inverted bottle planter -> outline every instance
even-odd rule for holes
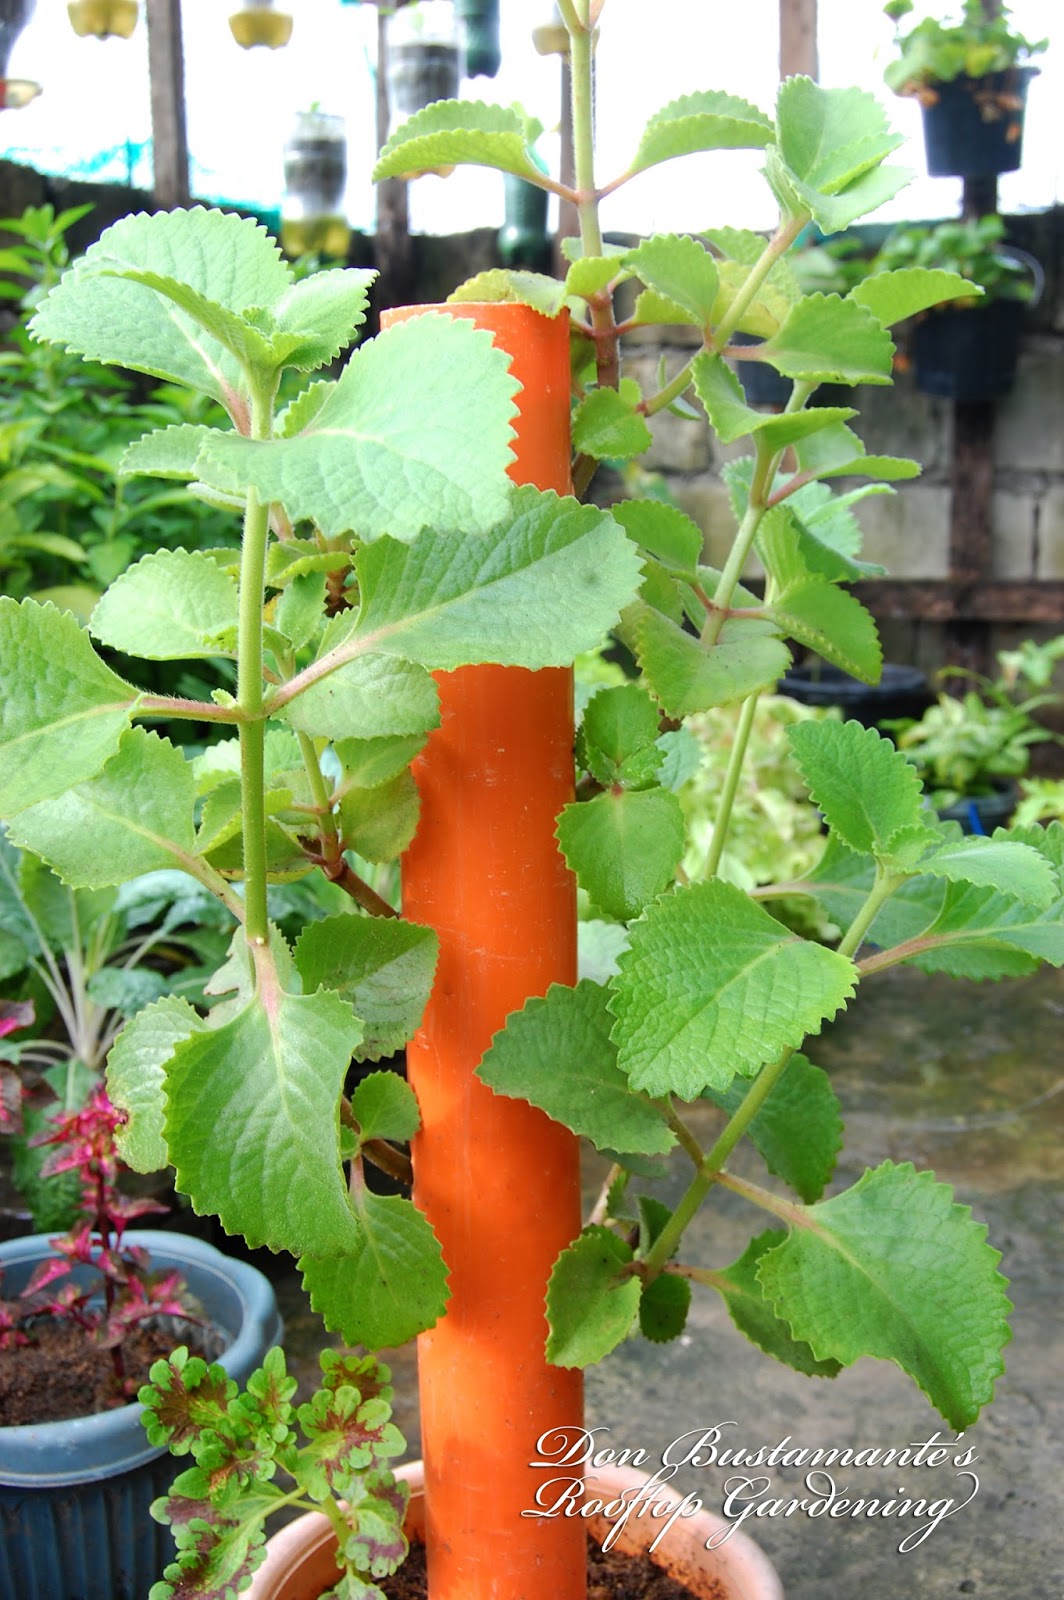
[[[0,1545],[0,1595],[19,1600],[142,1600],[174,1554],[171,1534],[148,1514],[152,1501],[167,1491],[180,1469],[167,1450],[150,1446],[141,1423],[142,1407],[135,1402],[110,1411],[63,1421],[0,1428],[0,1519],[5,1533]],[[156,1268],[179,1270],[224,1345],[217,1359],[241,1386],[282,1334],[274,1291],[262,1273],[198,1240],[164,1232],[143,1230],[126,1233],[126,1242],[149,1250]],[[50,1255],[49,1235],[31,1235],[0,1244],[5,1295],[15,1296],[24,1288],[35,1266]]]
[[[243,6],[229,16],[230,31],[237,43],[244,49],[260,46],[272,49],[282,48],[290,41],[294,21],[290,14],[274,9],[274,0],[245,0]]]
[[[130,38],[135,30],[139,12],[138,0],[70,0],[67,10],[74,32],[80,37],[94,36],[100,39],[113,37]]]

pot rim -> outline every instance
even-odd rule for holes
[[[0,1427],[0,1486],[42,1489],[93,1481],[123,1473],[166,1454],[167,1448],[149,1445],[141,1424],[142,1407],[136,1401],[107,1412],[55,1422]],[[198,1239],[159,1230],[129,1230],[124,1239],[149,1250],[157,1263],[184,1271],[197,1298],[204,1300],[208,1314],[213,1314],[211,1300],[222,1296],[236,1307],[227,1316],[229,1339],[218,1359],[232,1377],[243,1383],[269,1347],[280,1342],[283,1329],[272,1288],[263,1274],[249,1264],[232,1260],[214,1247]],[[0,1243],[0,1267],[29,1264],[48,1254],[51,1234],[35,1234]]]
[[[692,1556],[700,1556],[708,1540],[729,1531],[726,1541],[710,1551],[716,1563],[713,1575],[726,1586],[729,1600],[785,1600],[781,1581],[769,1558],[749,1536],[713,1512],[703,1509],[674,1523],[670,1536],[674,1542],[670,1553],[662,1545],[662,1556],[673,1555],[673,1561],[663,1560],[660,1565],[682,1581],[690,1581],[693,1574]],[[332,1526],[325,1514],[311,1511],[282,1528],[268,1539],[266,1559],[254,1574],[246,1600],[277,1600],[282,1585],[298,1575],[300,1568],[336,1540]],[[585,1485],[600,1496],[613,1498],[648,1481],[648,1474],[627,1467],[607,1466],[585,1474]],[[617,1547],[634,1553],[646,1548],[661,1527],[661,1520],[640,1522],[633,1517],[616,1538]],[[422,1519],[416,1503],[425,1488],[423,1462],[415,1461],[394,1469],[396,1478],[410,1483],[415,1525]],[[655,1486],[654,1503],[679,1507],[683,1497],[667,1485]],[[599,1516],[588,1517],[589,1528],[601,1538],[609,1524]]]

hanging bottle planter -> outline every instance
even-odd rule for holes
[[[281,244],[287,255],[293,258],[310,254],[346,259],[351,230],[342,209],[347,173],[346,133],[343,118],[313,109],[297,114],[295,126],[284,148],[284,195],[282,201]]]
[[[290,14],[274,9],[274,0],[244,0],[243,7],[229,16],[230,29],[235,40],[245,50],[259,45],[275,50],[288,44],[292,32],[293,20]]]
[[[456,98],[458,93],[460,57],[453,0],[415,0],[396,11],[388,20],[387,49],[387,84],[393,121],[401,121],[435,101]]]
[[[547,273],[551,271],[552,241],[548,229],[549,192],[513,174],[507,173],[504,178],[505,220],[498,236],[499,255],[503,265],[510,269]]]
[[[493,78],[497,75],[501,62],[499,27],[499,0],[454,0],[455,13],[463,62],[463,75],[469,78],[480,76]]]
[[[70,0],[67,10],[74,32],[80,37],[94,36],[101,40],[108,37],[130,38],[135,30],[139,12],[138,0]]]
[[[8,77],[7,73],[11,52],[17,39],[29,20],[34,10],[35,0],[6,0],[0,7],[0,109],[18,109],[28,104],[41,93],[41,85],[29,79]]]

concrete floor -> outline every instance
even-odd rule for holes
[[[763,1517],[745,1524],[777,1564],[789,1600],[942,1600],[963,1594],[981,1600],[1061,1600],[1064,1595],[1064,1337],[1058,1312],[1064,1201],[1064,1061],[1061,1049],[1064,975],[1050,971],[1012,984],[972,986],[898,969],[869,983],[858,1011],[836,1023],[808,1054],[831,1074],[847,1118],[847,1147],[832,1192],[853,1182],[864,1167],[888,1157],[930,1167],[988,1227],[1012,1286],[1014,1338],[993,1404],[957,1448],[974,1448],[978,1492],[907,1554],[896,1550],[914,1520]],[[899,1447],[938,1434],[948,1444],[955,1437],[907,1377],[887,1362],[864,1360],[832,1380],[809,1380],[764,1356],[737,1333],[714,1292],[697,1290],[687,1332],[665,1347],[634,1338],[587,1376],[587,1424],[608,1426],[615,1444],[642,1447],[655,1465],[670,1442],[688,1430],[732,1422],[730,1442],[752,1448],[790,1438],[795,1446]],[[948,1461],[934,1468],[831,1468],[840,1493],[966,1498],[972,1487]],[[725,1193],[697,1219],[684,1259],[718,1265],[735,1259],[751,1235],[750,1208]],[[290,1358],[296,1372],[314,1372],[321,1331],[290,1273],[279,1280]],[[402,1353],[394,1363],[399,1396],[397,1419],[417,1454],[416,1382],[411,1357]],[[719,1512],[727,1470],[685,1469],[678,1481]],[[770,1469],[773,1498],[803,1494],[801,1468]],[[734,1169],[760,1178],[757,1156],[741,1151]]]

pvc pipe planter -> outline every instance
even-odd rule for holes
[[[652,1556],[659,1565],[702,1600],[783,1600],[783,1590],[774,1568],[755,1543],[711,1512],[678,1518]],[[294,1521],[269,1540],[266,1557],[247,1592],[248,1600],[317,1600],[336,1580],[335,1535],[326,1515],[313,1512]],[[630,1516],[616,1538],[617,1547],[635,1556],[644,1552],[660,1533],[670,1509],[680,1504],[682,1496],[667,1488],[655,1488],[651,1503],[662,1515]],[[598,1470],[585,1479],[586,1496],[614,1505],[620,1496],[634,1498],[647,1476],[632,1469],[611,1467]],[[396,1470],[395,1476],[411,1484],[411,1500],[406,1525],[409,1538],[423,1538],[426,1516],[422,1463],[416,1462]],[[602,1542],[611,1522],[599,1514],[570,1520],[583,1537],[585,1530]],[[517,1589],[499,1588],[499,1595],[524,1596],[529,1592],[527,1585]]]
[[[140,1404],[133,1403],[109,1412],[58,1422],[0,1428],[0,1595],[21,1600],[142,1600],[173,1556],[172,1534],[149,1516],[151,1502],[167,1490],[181,1468],[166,1449],[150,1446],[142,1426]],[[126,1239],[149,1250],[158,1268],[177,1268],[226,1343],[218,1359],[242,1386],[283,1332],[272,1287],[258,1269],[228,1258],[201,1241],[178,1234],[143,1230],[127,1232]],[[49,1235],[28,1235],[0,1245],[5,1293],[18,1294],[37,1263],[49,1253]]]
[[[450,1272],[451,1299],[444,1318],[418,1341],[429,1577],[433,1600],[488,1600],[503,1593],[535,1600],[582,1600],[585,1590],[583,1531],[574,1519],[527,1519],[538,1479],[528,1464],[545,1429],[582,1426],[582,1375],[546,1363],[545,1288],[556,1257],[581,1231],[578,1142],[573,1134],[523,1102],[497,1096],[473,1076],[481,1056],[508,1014],[555,982],[573,984],[576,974],[576,890],[554,838],[556,817],[573,793],[572,677],[570,671],[475,666],[438,676],[442,719],[414,768],[421,796],[421,824],[403,863],[403,913],[437,931],[441,947],[436,982],[421,1029],[408,1049],[408,1074],[421,1106],[422,1130],[413,1142],[414,1196],[438,1234]],[[431,309],[471,319],[508,352],[521,389],[511,477],[563,493],[569,490],[569,319],[549,319],[526,305],[468,303],[387,313],[387,324]]]

